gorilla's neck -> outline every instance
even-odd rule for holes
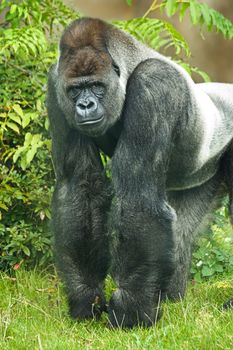
[[[115,149],[116,146],[122,130],[123,124],[122,120],[121,119],[115,123],[105,134],[99,137],[95,138],[94,139],[95,143],[101,151],[111,158],[113,156]]]

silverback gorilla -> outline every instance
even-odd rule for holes
[[[83,18],[73,22],[63,33],[60,43],[60,56],[57,64],[52,67],[49,76],[47,103],[52,137],[53,159],[56,175],[56,186],[53,198],[53,226],[55,237],[55,250],[58,268],[65,283],[71,316],[76,319],[98,318],[102,311],[107,311],[111,325],[117,327],[150,326],[158,319],[160,298],[178,299],[184,295],[190,266],[192,245],[194,238],[207,214],[213,209],[217,198],[228,191],[230,199],[233,194],[233,85],[216,83],[195,84],[182,68],[167,58],[147,47],[115,27],[97,19]],[[104,279],[109,271],[119,287],[111,297],[107,308],[103,289]],[[112,158],[112,180],[107,177],[100,156],[100,151]]]

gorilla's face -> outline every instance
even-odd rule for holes
[[[109,54],[105,52],[98,51],[90,47],[87,47],[67,56],[65,55],[60,57],[58,68],[58,79],[57,90],[58,100],[70,126],[79,130],[84,134],[95,137],[102,135],[119,119],[122,110],[125,97],[125,88],[120,81],[120,69],[112,60]]]

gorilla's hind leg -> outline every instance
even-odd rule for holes
[[[232,142],[228,150],[224,156],[222,160],[222,165],[225,173],[226,183],[228,188],[229,200],[229,211],[230,221],[233,226],[233,142]]]
[[[229,216],[231,225],[233,225],[233,142],[232,142],[228,149],[228,150],[222,160],[222,164],[225,174],[226,182],[228,190],[229,200]],[[223,304],[223,309],[226,309],[233,308],[233,299],[229,300]]]
[[[167,297],[173,300],[179,299],[183,297],[185,293],[187,281],[189,276],[192,254],[192,248],[194,241],[204,222],[206,217],[216,205],[218,194],[220,194],[221,179],[219,175],[216,175],[215,177],[199,187],[183,191],[172,191],[168,193],[169,203],[176,211],[177,216],[177,220],[174,224],[175,257],[175,271],[169,285],[167,293],[166,292]]]

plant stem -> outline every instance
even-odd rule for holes
[[[143,18],[149,17],[147,16],[151,13],[150,12],[154,11],[159,8],[161,7],[161,3],[159,3],[158,5],[157,0],[154,0],[147,11],[145,13],[143,16]]]

